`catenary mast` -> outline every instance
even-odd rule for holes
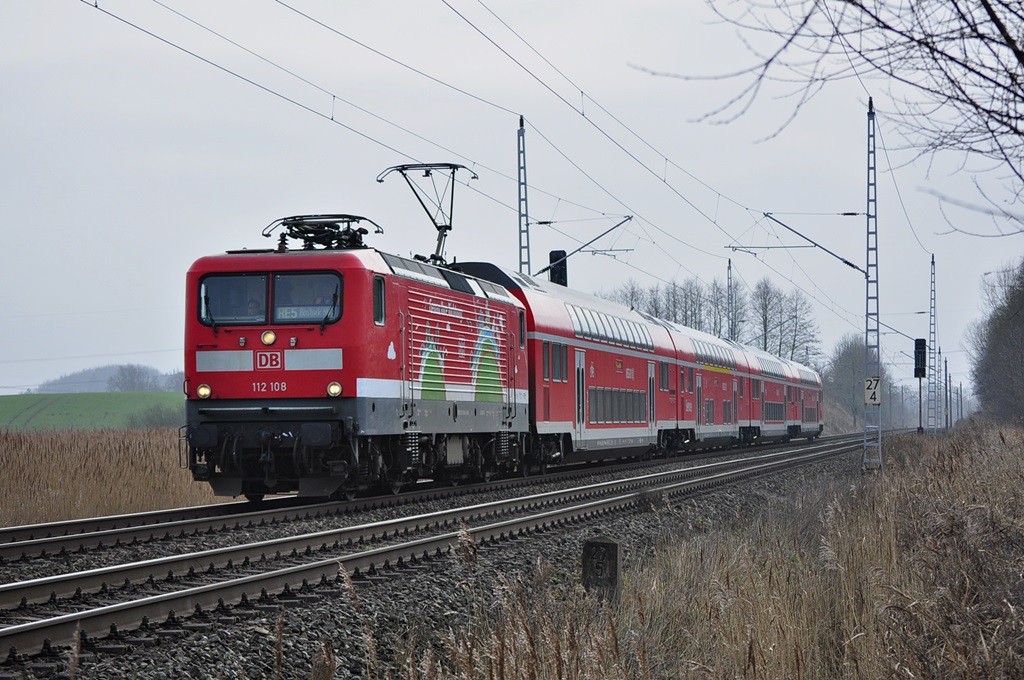
[[[865,388],[863,469],[876,470],[882,468],[881,377],[879,308],[877,202],[875,124],[873,102],[869,97],[868,120],[867,200],[866,288],[865,341]]]

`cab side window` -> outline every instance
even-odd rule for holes
[[[374,323],[377,325],[384,325],[386,312],[385,297],[385,278],[378,276],[374,278],[373,287],[373,305]]]

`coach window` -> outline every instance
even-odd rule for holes
[[[580,310],[582,313],[581,317],[584,327],[584,338],[589,339],[594,339],[596,332],[596,323],[594,320],[590,310],[582,308]]]
[[[200,282],[199,293],[199,318],[203,324],[211,326],[265,324],[267,311],[267,274],[215,274],[203,277]]]
[[[566,304],[566,308],[573,326],[575,337],[582,337],[582,325],[579,319],[577,311],[574,305]]]
[[[557,382],[561,381],[562,367],[562,355],[560,343],[552,343],[552,370],[551,368],[552,379]]]
[[[601,313],[600,311],[593,312],[594,318],[594,340],[608,340],[608,335],[604,328],[604,322],[601,317]]]
[[[273,311],[272,320],[276,323],[332,323],[340,319],[342,313],[343,293],[342,277],[335,272],[311,273],[276,273],[273,278]]]
[[[550,341],[543,341],[542,348],[543,379],[546,381],[550,378]]]
[[[617,330],[617,339],[619,344],[624,346],[628,344],[628,335],[625,327],[627,323],[623,320],[618,318],[614,318]]]
[[[669,366],[667,362],[659,362],[659,391],[669,391]]]
[[[384,325],[386,312],[385,303],[385,282],[384,278],[379,276],[374,278],[373,297],[374,321],[376,325]]]
[[[640,334],[640,327],[634,322],[629,322],[630,334],[630,346],[634,349],[639,349],[642,345]]]

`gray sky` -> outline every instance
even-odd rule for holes
[[[750,62],[734,30],[714,23],[704,4],[664,0],[602,1],[449,0],[445,2],[288,0],[310,19],[275,1],[101,0],[98,7],[75,0],[6,0],[0,10],[0,174],[0,199],[7,227],[0,259],[3,329],[0,394],[14,394],[66,373],[109,363],[142,363],[166,372],[182,368],[184,273],[195,258],[229,249],[272,246],[259,230],[277,218],[297,214],[342,212],[366,215],[385,228],[370,244],[400,254],[432,252],[436,234],[400,177],[374,182],[384,168],[407,162],[458,162],[479,172],[469,188],[459,185],[447,256],[518,267],[516,136],[519,114],[526,116],[530,216],[554,224],[531,229],[533,271],[545,265],[550,248],[572,250],[632,213],[634,221],[594,244],[622,250],[616,258],[581,254],[569,261],[570,285],[587,291],[612,288],[631,277],[645,287],[674,279],[725,280],[728,257],[738,280],[750,288],[765,275],[786,291],[798,284],[813,301],[826,352],[846,333],[863,334],[864,284],[862,275],[815,249],[732,252],[730,244],[756,246],[803,243],[763,218],[766,210],[846,259],[865,264],[865,217],[834,217],[837,212],[866,210],[866,96],[875,96],[879,139],[878,210],[882,321],[913,337],[927,337],[929,293],[929,256],[937,256],[938,336],[955,383],[970,379],[961,341],[966,324],[979,317],[980,277],[1021,256],[1021,238],[980,239],[951,231],[929,191],[967,192],[972,174],[954,159],[912,162],[887,115],[884,82],[841,82],[813,99],[790,126],[770,137],[791,111],[792,100],[766,96],[745,116],[726,126],[692,121],[739,92],[739,82],[701,82],[654,77],[636,67],[687,74],[722,74]],[[882,339],[886,362],[898,362],[896,377],[911,385],[912,341],[888,333]],[[976,215],[952,213],[962,228],[990,228]],[[260,56],[262,60],[206,30],[210,29]]]

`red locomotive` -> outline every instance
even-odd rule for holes
[[[348,214],[287,217],[268,226],[263,235],[282,229],[276,249],[231,251],[197,260],[187,274],[185,362],[187,464],[196,480],[209,482],[217,494],[259,499],[268,493],[296,492],[308,496],[349,496],[374,487],[394,491],[418,479],[486,479],[495,474],[542,471],[547,465],[676,452],[691,448],[817,436],[823,431],[820,378],[813,370],[754,349],[650,317],[608,301],[485,263],[445,264],[440,255],[407,259],[365,246],[368,219]]]
[[[529,433],[525,312],[521,303],[501,287],[428,262],[381,253],[362,244],[364,218],[348,215],[289,217],[267,228],[283,227],[278,249],[233,251],[195,261],[187,276],[185,351],[188,464],[196,479],[209,481],[218,495],[244,495],[252,500],[270,492],[296,491],[302,495],[352,494],[378,483],[395,490],[419,477],[440,475],[453,480],[514,470],[521,465],[525,435]],[[298,251],[287,247],[293,239],[302,242]]]

